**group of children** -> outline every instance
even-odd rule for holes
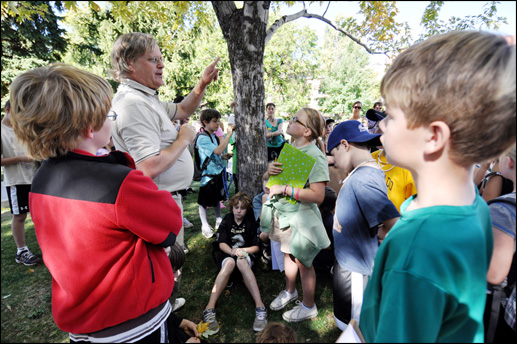
[[[504,154],[516,139],[515,50],[503,37],[483,32],[454,32],[432,37],[407,49],[398,56],[382,80],[381,94],[386,104],[386,118],[379,123],[383,134],[370,134],[362,123],[351,119],[339,124],[329,135],[326,152],[321,151],[325,120],[315,109],[302,108],[290,121],[286,131],[293,139],[292,145],[317,160],[304,188],[295,188],[289,185],[272,185],[261,210],[260,228],[283,253],[285,286],[268,308],[278,311],[299,298],[294,284],[300,273],[303,300],[282,315],[286,322],[302,321],[319,315],[315,300],[316,275],[313,263],[319,252],[331,244],[317,205],[323,202],[329,175],[325,152],[334,157],[336,167],[348,172],[336,202],[333,234],[335,259],[333,272],[335,321],[342,330],[353,319],[357,320],[367,342],[482,342],[484,338],[483,322],[488,272],[493,250],[492,224],[488,207],[473,184],[474,164]],[[82,112],[48,111],[55,115],[43,119],[30,109],[51,105],[43,99],[31,96],[44,84],[35,84],[33,71],[18,77],[11,89],[12,120],[15,133],[35,158],[46,159],[34,181],[30,201],[38,240],[53,278],[53,313],[61,328],[76,334],[90,333],[102,320],[108,326],[116,326],[131,314],[139,324],[145,325],[170,313],[169,297],[174,284],[171,267],[162,263],[167,257],[162,248],[173,242],[181,226],[181,213],[166,192],[157,190],[151,180],[135,170],[130,157],[116,151],[105,157],[92,157],[109,139],[109,123],[106,119],[109,110],[111,89],[105,81],[68,68],[53,68],[63,79],[76,80],[84,92],[73,101],[84,105]],[[229,139],[216,144],[210,137],[217,128],[220,115],[216,110],[203,110],[200,119],[209,135],[201,138],[208,149],[200,148],[200,154],[214,162],[214,170],[207,169],[201,182],[200,215],[213,205],[218,220],[217,243],[220,254],[218,262],[220,270],[203,316],[215,332],[218,328],[214,306],[235,267],[240,272],[256,306],[254,331],[262,331],[267,326],[267,312],[251,268],[252,256],[260,250],[251,197],[239,192],[230,201],[230,213],[222,219],[219,208],[219,162]],[[418,192],[397,208],[388,198],[384,174],[370,152],[370,145],[379,146],[380,139],[387,162],[411,171]],[[68,299],[59,293],[62,287],[88,278],[88,285],[97,282],[108,257],[119,273],[103,280],[93,299],[104,305],[104,314],[116,315],[105,319],[87,313],[91,304]],[[120,308],[133,293],[129,287],[136,283],[148,291],[147,299],[139,299],[140,307]],[[73,253],[85,249],[98,250],[95,260],[87,262]],[[269,176],[283,173],[282,164],[273,161],[266,170]],[[89,220],[80,231],[70,214],[78,212],[82,222]],[[72,340],[96,340],[77,334]],[[108,293],[123,290],[119,300]],[[157,329],[146,334],[150,336],[164,334]],[[122,228],[117,233],[100,228]],[[131,273],[133,266],[141,272],[136,276]],[[125,246],[115,245],[120,238],[124,239]],[[63,134],[65,124],[74,129]],[[151,208],[159,198],[160,209]]]

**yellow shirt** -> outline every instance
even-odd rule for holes
[[[386,159],[385,155],[381,155],[382,150],[379,150],[372,153],[372,156],[377,162],[385,174],[386,183],[388,191],[388,197],[400,212],[400,207],[403,202],[417,192],[416,187],[411,172],[403,168],[389,164]]]

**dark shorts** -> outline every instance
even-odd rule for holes
[[[200,187],[198,195],[198,199],[197,203],[204,207],[213,207],[218,205],[220,201],[225,200],[225,193],[223,177],[223,173],[225,173],[225,169],[221,174],[213,177],[205,186]]]
[[[11,210],[11,214],[17,215],[24,214],[29,212],[29,194],[31,189],[31,185],[15,185],[13,186],[7,186],[6,189],[8,195],[9,205]]]

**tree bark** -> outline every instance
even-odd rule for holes
[[[265,97],[263,66],[265,42],[270,3],[269,1],[245,1],[243,8],[237,9],[233,1],[211,1],[227,44],[231,64],[235,106],[234,111],[236,119],[237,157],[238,165],[239,189],[252,197],[262,191],[262,175],[267,171],[267,157],[264,96]]]

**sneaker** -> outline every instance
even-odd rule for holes
[[[288,293],[286,290],[284,290],[278,294],[278,296],[274,299],[270,305],[271,309],[276,311],[277,310],[283,309],[288,303],[297,299],[298,298],[298,294],[296,288],[294,294],[290,295]]]
[[[188,219],[184,218],[183,219],[183,225],[185,229],[190,228],[192,228],[194,226]]]
[[[182,308],[185,305],[186,301],[184,298],[176,298],[173,309],[173,312],[175,312]]]
[[[215,226],[215,230],[219,230],[218,229],[223,219],[221,218],[217,218],[216,221]]]
[[[267,321],[267,312],[265,307],[257,307],[256,310],[256,314],[253,326],[253,330],[257,332],[263,331],[268,322]]]
[[[31,266],[35,265],[41,261],[41,258],[40,258],[36,256],[29,250],[24,250],[23,252],[17,253],[15,259],[16,263],[23,264],[26,266]]]
[[[297,322],[309,319],[313,319],[314,318],[318,315],[318,311],[316,305],[311,309],[306,309],[308,308],[304,307],[300,301],[297,301],[297,305],[291,310],[283,313],[283,319],[288,322]]]
[[[214,231],[212,227],[210,226],[208,227],[203,227],[202,230],[202,234],[208,239],[212,238],[214,235]]]
[[[209,323],[209,329],[215,332],[214,333],[214,334],[218,333],[219,329],[219,325],[216,319],[216,314],[215,309],[205,309],[203,312],[203,322],[208,323]]]

